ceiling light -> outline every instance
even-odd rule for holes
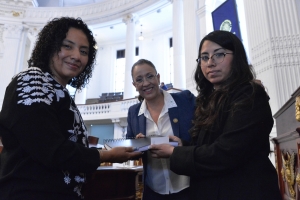
[[[137,38],[140,40],[144,40],[144,38],[142,34],[142,24],[141,26],[141,33],[140,31],[141,35]]]

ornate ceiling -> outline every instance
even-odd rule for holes
[[[92,29],[97,38],[98,42],[124,40],[126,36],[126,25],[122,22],[122,18],[128,14],[133,13],[137,16],[138,20],[137,19],[136,35],[139,36],[141,31],[140,26],[142,24],[142,30],[144,35],[150,34],[167,29],[171,29],[172,25],[172,6],[169,0],[80,0],[82,1],[65,0],[0,0],[0,23],[5,23],[5,21],[12,23],[21,23],[30,26],[42,27],[48,21],[56,17],[66,16],[73,17],[81,17]]]

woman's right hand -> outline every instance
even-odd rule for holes
[[[133,147],[116,147],[109,150],[100,150],[100,161],[102,162],[121,163],[125,162],[129,160],[134,160],[138,158],[142,155],[142,152],[138,152],[138,151],[135,152]]]

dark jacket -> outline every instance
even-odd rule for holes
[[[250,84],[246,84],[237,91],[229,95],[230,97],[226,104],[222,113],[219,117],[222,119],[220,126],[215,126],[208,130],[202,130],[199,134],[196,146],[175,147],[172,155],[170,159],[170,164],[171,170],[178,174],[190,176],[190,183],[191,199],[212,200],[239,200],[243,199],[260,200],[281,200],[276,171],[268,157],[270,150],[269,135],[273,126],[273,120],[271,110],[268,102],[269,98],[262,87],[257,87],[255,97],[252,103],[247,106],[238,109],[232,115],[231,109],[233,104],[242,99],[247,99],[252,94],[253,90]]]

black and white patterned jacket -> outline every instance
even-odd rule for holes
[[[48,73],[42,72],[39,68],[31,67],[15,76],[7,88],[0,116],[0,133],[4,147],[1,157],[0,172],[0,199],[7,199],[7,197],[12,197],[27,196],[36,199],[42,194],[51,199],[70,199],[83,198],[81,191],[82,185],[85,181],[86,177],[85,173],[91,172],[99,166],[100,160],[98,150],[86,148],[88,146],[87,137],[87,130],[84,124],[81,116],[73,100],[69,94],[68,90],[61,85]]]

